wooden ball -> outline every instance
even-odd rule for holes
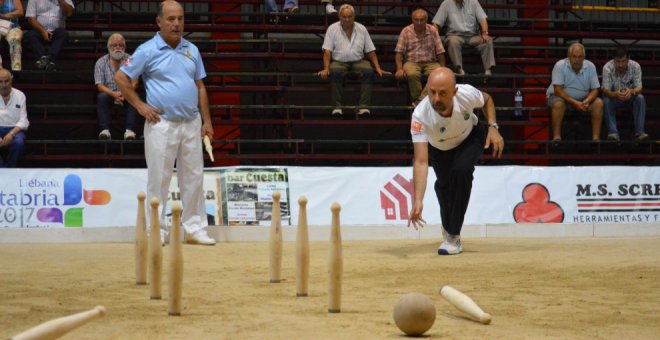
[[[436,317],[436,310],[433,301],[426,295],[419,293],[409,293],[402,296],[397,302],[394,307],[393,316],[395,323],[399,329],[408,335],[413,336],[417,336],[421,335],[432,327]]]

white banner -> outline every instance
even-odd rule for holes
[[[466,225],[518,223],[649,223],[660,222],[660,167],[527,167],[510,166],[506,167],[476,167],[471,198],[465,220]],[[135,224],[137,193],[146,190],[146,169],[0,169],[0,227],[88,227],[131,226]],[[341,224],[346,225],[405,225],[412,203],[412,167],[276,167],[287,170],[288,176],[291,224],[297,224],[298,212],[298,199],[302,194],[308,198],[307,211],[309,225],[329,225],[331,221],[330,205],[335,201],[341,205]],[[218,210],[219,194],[218,169],[208,169],[204,183],[206,206],[209,222],[217,221],[222,212]],[[433,187],[435,179],[433,171],[429,169],[423,215],[428,224],[441,224],[439,207]],[[238,221],[259,218],[258,214],[269,213],[247,205],[237,206],[232,202],[231,217]],[[179,198],[174,179],[170,200]],[[271,192],[272,188],[262,190],[257,187],[256,194]],[[284,183],[272,187],[285,190]],[[241,169],[241,166],[222,169]]]

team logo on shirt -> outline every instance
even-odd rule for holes
[[[443,133],[447,130],[446,129],[445,127],[441,127],[439,131],[441,132],[439,133]]]
[[[417,121],[412,121],[411,126],[411,131],[414,132],[421,132],[422,128],[422,123]]]
[[[188,49],[186,49],[184,54],[186,54],[184,55],[190,59],[194,58],[193,57],[191,51]]]
[[[470,113],[468,112],[464,112],[463,115],[464,120],[469,120],[470,116]]]

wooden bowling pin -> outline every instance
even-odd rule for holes
[[[98,306],[90,310],[50,320],[38,325],[10,338],[10,340],[43,340],[56,339],[73,330],[83,325],[104,315],[106,310],[103,306]]]
[[[159,209],[159,200],[156,198],[152,198],[150,203],[151,207],[150,220],[149,254],[149,271],[150,293],[150,299],[161,299],[162,259],[162,248],[160,234]]]
[[[341,309],[342,278],[343,272],[343,265],[342,246],[340,224],[340,218],[339,214],[341,209],[340,205],[336,201],[331,205],[332,217],[329,251],[328,274],[328,313],[339,313]]]
[[[177,316],[181,315],[182,305],[181,301],[182,297],[183,269],[182,239],[181,226],[181,214],[182,210],[179,202],[174,202],[172,205],[172,224],[170,232],[168,287],[168,315]]]
[[[309,264],[309,244],[308,227],[306,209],[307,199],[305,196],[301,196],[298,201],[299,205],[299,210],[298,225],[296,239],[296,296],[301,297],[308,296]]]
[[[490,314],[486,313],[469,297],[465,294],[447,285],[440,287],[440,294],[455,307],[469,316],[470,318],[483,324],[490,324],[492,318]]]
[[[211,161],[212,162],[214,162],[213,149],[209,138],[206,134],[203,138],[203,143],[205,147],[205,149],[208,154]]]
[[[147,266],[148,256],[147,258],[148,247],[146,229],[145,202],[146,196],[145,192],[139,192],[137,197],[138,201],[137,218],[135,230],[135,242],[134,246],[135,256],[135,263],[136,285],[145,285],[147,282]]]
[[[269,238],[270,259],[269,263],[270,283],[279,283],[281,279],[282,251],[282,229],[281,222],[280,199],[280,191],[275,191],[272,195],[273,204],[272,205],[271,222]]]

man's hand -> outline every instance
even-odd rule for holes
[[[500,134],[498,129],[492,127],[488,127],[488,131],[485,144],[484,149],[488,149],[492,145],[493,149],[492,154],[493,157],[500,158],[503,152],[504,144],[503,138]]]
[[[210,138],[208,139],[213,139],[214,131],[212,124],[209,121],[208,123],[204,123],[202,126],[201,133],[201,137],[207,136]]]
[[[145,103],[144,103],[137,108],[136,108],[139,114],[143,116],[147,122],[152,123],[156,123],[160,121],[160,117],[163,113],[163,111],[152,107]]]
[[[118,92],[113,92],[114,104],[122,105],[124,101],[124,99],[121,93],[122,92],[116,91]]]
[[[481,34],[481,35],[483,42],[484,43],[488,43],[491,39],[492,38],[488,35],[489,34],[485,32]]]
[[[330,71],[329,69],[324,69],[320,71],[316,74],[319,76],[323,79],[327,79],[329,77]]]
[[[8,147],[11,143],[13,140],[13,135],[11,134],[7,134],[4,138],[0,138],[0,148]]]
[[[380,76],[383,77],[381,76],[388,75],[392,75],[392,73],[387,71],[382,70],[379,66],[378,68],[375,69],[376,73]]]
[[[52,39],[53,34],[54,33],[44,30],[40,32],[41,35],[43,40],[46,41],[50,42]]]
[[[424,225],[426,222],[421,216],[423,208],[423,204],[420,200],[419,202],[414,202],[413,205],[412,209],[410,213],[407,226],[410,227],[411,225],[417,230],[424,227]]]
[[[632,95],[632,93],[631,89],[627,88],[623,87],[625,88],[621,88],[617,93],[617,99],[622,100],[620,101],[625,101],[630,99]]]
[[[406,75],[405,71],[402,69],[398,69],[395,74],[395,77],[400,80],[401,80],[405,79]]]

